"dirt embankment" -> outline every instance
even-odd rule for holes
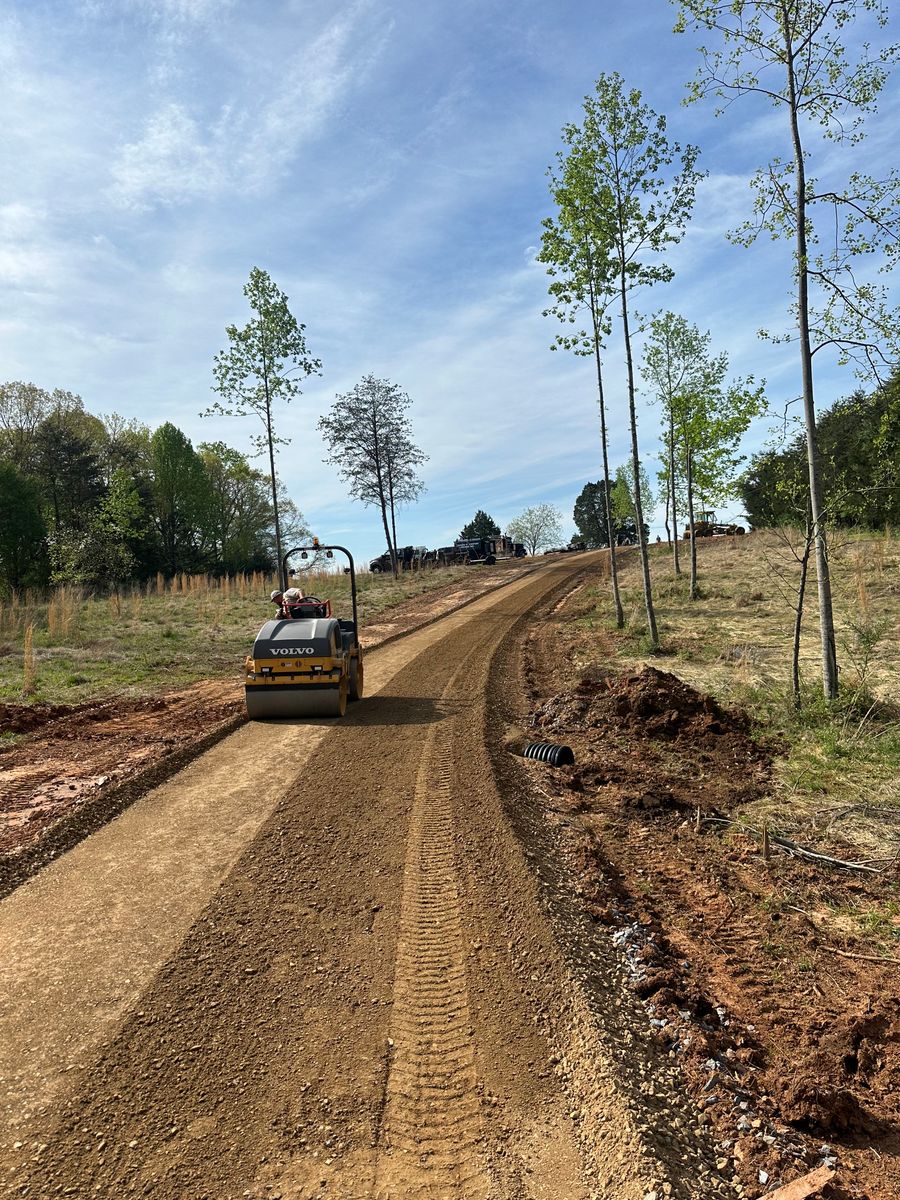
[[[732,810],[736,805],[760,795],[767,788],[769,752],[753,741],[749,721],[743,714],[722,709],[713,698],[703,695],[670,674],[649,667],[638,674],[584,676],[573,691],[551,698],[536,708],[532,724],[549,735],[582,727],[592,744],[602,738],[602,747],[588,746],[587,758],[571,773],[568,783],[574,791],[601,792],[607,800],[616,800],[628,808],[700,810],[712,814]]]
[[[565,742],[575,749],[576,766],[555,771],[528,764],[546,819],[556,831],[573,887],[593,920],[607,928],[630,970],[633,989],[646,1005],[660,1042],[676,1053],[696,1102],[713,1128],[721,1165],[748,1197],[757,1197],[820,1166],[836,1169],[836,1179],[819,1195],[891,1200],[900,1193],[900,1002],[897,997],[897,966],[882,949],[857,957],[835,928],[835,917],[896,894],[894,881],[814,866],[775,850],[765,859],[760,840],[734,827],[743,805],[768,794],[772,758],[780,750],[739,711],[729,711],[671,674],[649,667],[635,674],[596,670],[583,675],[560,665],[558,628],[548,627],[527,644],[526,671],[532,698],[531,724],[535,739]]]
[[[40,841],[57,823],[140,774],[169,760],[178,765],[182,754],[220,728],[230,726],[239,716],[241,699],[238,684],[210,681],[156,697],[122,698],[70,707],[47,705],[3,705],[0,709],[0,732],[28,733],[24,740],[0,752],[0,853],[19,851]]]

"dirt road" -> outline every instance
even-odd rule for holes
[[[8,897],[0,906],[0,1072],[7,1131],[0,1154],[4,1192],[12,1196],[285,1197],[597,1200],[724,1196],[695,1116],[681,1097],[677,1070],[628,992],[608,942],[572,927],[537,840],[529,846],[511,775],[503,770],[502,735],[486,697],[500,687],[513,704],[518,682],[517,638],[527,617],[576,584],[589,562],[559,561],[372,655],[367,662],[367,698],[342,721],[246,725]]]

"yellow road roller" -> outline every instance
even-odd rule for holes
[[[360,699],[363,693],[363,665],[358,633],[357,591],[354,562],[351,553],[343,547],[321,545],[315,538],[312,545],[296,547],[285,554],[282,561],[281,580],[288,581],[288,562],[294,555],[332,558],[337,551],[348,558],[353,620],[337,619],[332,615],[331,601],[303,594],[297,589],[286,589],[277,617],[263,625],[246,660],[245,697],[248,716],[252,720],[344,716],[348,702]]]

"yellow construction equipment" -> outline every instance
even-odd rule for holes
[[[348,702],[360,699],[363,693],[363,665],[358,633],[357,591],[354,562],[351,553],[342,546],[323,546],[314,538],[312,544],[291,549],[283,556],[281,577],[283,584],[289,579],[288,562],[295,553],[306,559],[312,554],[333,558],[334,552],[340,552],[348,558],[353,620],[338,619],[332,616],[331,601],[303,595],[292,597],[288,589],[279,616],[263,625],[245,662],[245,696],[248,715],[253,720],[265,719],[343,716]]]

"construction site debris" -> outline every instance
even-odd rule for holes
[[[768,1194],[767,1200],[808,1200],[820,1194],[823,1187],[836,1177],[834,1171],[826,1167],[822,1167],[808,1173]]]

